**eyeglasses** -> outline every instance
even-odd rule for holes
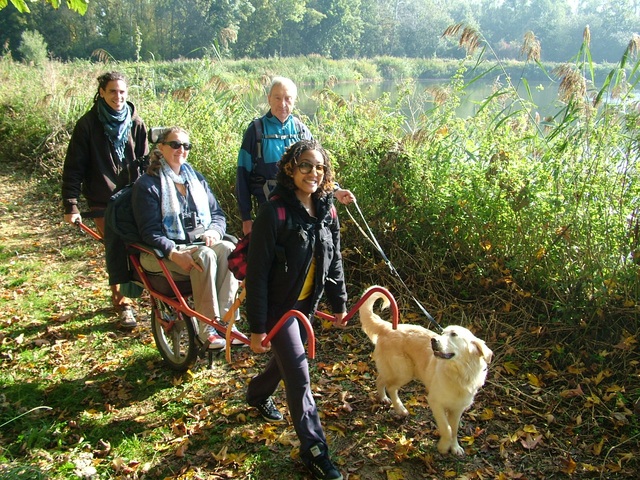
[[[296,163],[296,165],[302,174],[307,174],[311,173],[312,169],[314,169],[319,173],[323,175],[327,172],[327,166],[323,164],[313,164],[309,162],[301,162],[300,164]]]
[[[176,150],[180,149],[182,146],[185,150],[189,151],[192,147],[192,144],[188,142],[183,143],[176,141],[171,141],[167,142],[161,142],[165,145],[167,145]]]

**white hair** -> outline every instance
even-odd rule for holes
[[[294,97],[297,97],[297,87],[295,83],[290,79],[286,77],[281,76],[273,77],[268,91],[268,95],[270,95],[274,87],[278,86],[282,86],[288,89],[292,93]]]

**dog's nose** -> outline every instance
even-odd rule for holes
[[[432,339],[431,337],[431,342],[432,350],[437,351],[439,351],[441,348],[439,340],[437,338],[433,337]]]

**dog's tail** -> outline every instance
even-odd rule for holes
[[[392,328],[389,322],[383,320],[373,312],[374,305],[378,299],[382,299],[383,301],[380,309],[385,309],[389,307],[390,301],[387,296],[380,292],[374,292],[366,300],[359,309],[360,320],[363,330],[374,344],[377,342],[377,338],[381,331]],[[372,286],[364,292],[363,297],[369,291],[377,286]]]

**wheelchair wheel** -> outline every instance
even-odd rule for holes
[[[158,299],[154,299],[154,305],[151,317],[151,327],[156,345],[162,357],[171,369],[178,372],[184,372],[190,368],[198,356],[198,347],[196,339],[196,329],[194,320],[171,307]]]

